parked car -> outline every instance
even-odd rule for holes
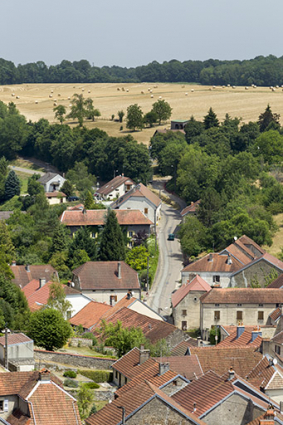
[[[170,241],[174,241],[175,237],[176,236],[172,233],[171,232],[168,236],[168,240]]]
[[[79,199],[79,197],[75,196],[70,196],[68,199],[69,202],[78,201]]]

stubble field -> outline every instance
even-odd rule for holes
[[[55,122],[53,109],[55,103],[64,105],[70,112],[70,100],[74,93],[83,93],[85,98],[89,97],[93,99],[94,107],[100,109],[101,115],[95,122],[86,122],[87,128],[97,127],[104,130],[111,136],[121,136],[129,133],[123,121],[123,131],[120,130],[121,123],[110,120],[112,115],[117,119],[117,111],[122,110],[126,113],[128,105],[137,103],[145,113],[150,111],[153,103],[160,98],[168,101],[173,110],[171,119],[188,119],[192,114],[197,119],[202,119],[211,106],[214,110],[221,122],[227,112],[232,117],[242,118],[242,122],[256,121],[260,113],[264,111],[268,103],[271,105],[272,111],[281,114],[282,118],[281,124],[283,124],[283,92],[281,88],[272,91],[266,87],[252,88],[238,87],[234,89],[230,87],[220,87],[213,88],[208,86],[172,84],[167,83],[157,84],[146,83],[136,84],[101,84],[27,84],[8,86],[0,86],[0,100],[6,103],[13,101],[21,113],[29,120],[36,121],[42,118],[48,119],[51,123]],[[130,132],[137,141],[147,144],[155,131],[156,127],[134,132]],[[169,122],[157,128],[169,128]],[[65,121],[71,125],[77,125],[73,122]]]

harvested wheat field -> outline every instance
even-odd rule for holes
[[[223,120],[226,113],[233,117],[241,117],[243,122],[256,121],[260,113],[264,111],[268,103],[274,112],[281,114],[283,125],[283,92],[281,87],[272,89],[265,87],[214,87],[195,85],[168,84],[164,83],[160,84],[143,83],[139,84],[99,84],[27,84],[8,86],[0,86],[0,100],[6,103],[13,101],[22,114],[29,120],[36,121],[43,117],[54,123],[54,114],[53,109],[55,104],[62,104],[70,111],[70,100],[74,93],[83,93],[85,97],[93,98],[95,108],[100,109],[101,115],[95,122],[86,122],[87,127],[97,127],[103,129],[111,136],[119,136],[128,134],[124,121],[122,124],[124,128],[120,131],[121,124],[110,119],[114,113],[116,119],[118,110],[126,111],[128,106],[136,103],[141,106],[144,113],[149,112],[153,103],[161,98],[168,101],[173,110],[171,119],[186,119],[193,115],[197,119],[202,119],[210,107],[214,109],[219,119]],[[147,144],[155,131],[156,127],[131,133],[136,140]],[[157,128],[169,128],[169,122]],[[71,125],[76,124],[69,121]]]

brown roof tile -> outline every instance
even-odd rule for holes
[[[118,278],[118,261],[90,261],[85,263],[73,271],[73,274],[79,278],[81,290],[117,289],[134,290],[140,290],[140,285],[137,272],[130,267],[125,262],[121,261],[121,278]]]
[[[15,333],[13,334],[8,334],[7,338],[8,340],[8,345],[13,345],[28,342],[32,342],[32,340],[24,334],[22,333]],[[0,346],[1,344],[4,348],[5,346],[5,336],[1,336],[3,337],[0,337]]]
[[[281,307],[276,308],[272,313],[271,312],[269,316],[272,320],[272,321],[276,322],[281,316],[282,315],[282,311]],[[270,289],[270,286],[269,287]]]
[[[66,197],[66,194],[62,192],[58,191],[55,191],[51,192],[45,192],[45,196],[48,198]]]
[[[102,303],[91,301],[75,315],[70,319],[69,320],[69,321],[71,325],[76,326],[82,325],[84,329],[92,329],[90,328],[96,324],[96,323],[100,321],[101,316],[107,311],[113,307],[110,306]]]
[[[58,276],[57,272],[51,265],[48,264],[44,265],[30,265],[28,272],[26,266],[22,265],[13,265],[9,267],[13,273],[15,277],[11,281],[18,286],[23,288],[25,286],[32,280],[37,280],[37,281],[41,278],[45,278],[46,281],[50,281],[54,278],[54,274],[57,278]]]
[[[252,383],[254,385],[259,388],[265,388],[265,387],[271,379],[274,374],[276,370],[274,366],[271,366],[267,358],[263,357],[251,370],[246,379]]]
[[[132,197],[139,197],[146,198],[153,204],[157,207],[161,204],[161,201],[159,197],[152,192],[149,188],[145,186],[141,183],[138,184],[138,185],[121,197],[110,206],[113,208],[117,208],[121,206],[125,201]]]
[[[127,177],[120,175],[121,176],[117,176],[105,184],[100,188],[96,191],[101,195],[105,195],[106,196],[111,192],[114,190],[127,182],[130,182],[127,184],[134,184],[134,182],[130,179]]]
[[[235,258],[231,257],[231,264],[228,264],[228,255],[221,255],[217,253],[208,254],[208,255],[190,264],[183,269],[182,272],[193,272],[197,273],[202,272],[226,272],[233,273],[238,270],[242,268],[243,264]]]
[[[274,336],[272,339],[272,341],[276,343],[283,344],[283,331],[280,332],[275,335]]]
[[[251,245],[257,250],[263,254],[266,252],[263,248],[262,248],[253,240],[245,235],[243,235],[237,240],[239,241],[244,244],[244,245],[248,247],[250,245]]]
[[[171,356],[185,356],[189,347],[197,347],[198,344],[196,339],[190,338],[188,340],[180,342],[178,345],[173,348],[171,352]]]
[[[70,210],[65,210],[60,217],[60,221],[67,226],[103,226],[106,220],[107,210],[88,210],[84,211]],[[140,210],[129,209],[114,210],[116,214],[118,223],[122,226],[139,225],[151,225],[154,223],[146,217]]]
[[[232,244],[226,248],[221,252],[228,252],[234,257],[238,259],[241,263],[245,265],[251,262],[255,257],[254,255],[250,256],[245,252],[243,252],[235,243],[233,244]],[[245,247],[244,244],[243,247]]]
[[[190,291],[198,291],[207,292],[211,290],[211,286],[203,279],[198,275],[197,274],[192,281],[181,286],[176,292],[172,294],[171,298],[172,302],[172,306],[175,308],[180,302]]]
[[[201,201],[202,200],[199,200],[195,202],[191,202],[191,204],[183,209],[180,214],[181,214],[182,218],[183,217],[189,213],[195,213],[197,211],[197,207],[198,207]]]
[[[139,349],[135,347],[122,357],[114,363],[112,364],[112,368],[116,370],[125,376],[130,377],[128,378],[133,378],[135,375],[134,369],[139,365],[140,357],[140,351]]]
[[[46,305],[49,298],[50,292],[50,286],[54,283],[52,282],[46,282],[41,288],[39,282],[39,281],[34,279],[34,280],[28,283],[22,290],[26,296],[30,309],[33,311],[40,309],[43,305]]]
[[[197,379],[204,374],[200,364],[197,356],[193,354],[189,356],[172,356],[168,357],[156,358],[157,361],[161,363],[169,363],[170,369],[179,374],[183,376],[189,380]]]
[[[246,304],[272,304],[283,303],[283,290],[279,289],[261,288],[213,288],[211,291],[201,296],[200,300],[204,304],[218,303],[219,304],[239,304],[237,303]]]
[[[253,342],[252,339],[252,332],[245,329],[245,330],[241,335],[241,336],[237,338],[237,330],[234,330],[231,334],[218,344],[218,348],[228,347],[244,347],[246,346],[253,347],[256,349],[260,348],[260,347],[262,343],[262,338],[261,336],[257,336]]]
[[[280,276],[268,285],[268,288],[282,288],[283,286],[283,274],[280,275]]]

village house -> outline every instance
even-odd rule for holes
[[[13,280],[11,281],[21,288],[24,288],[27,284],[33,280],[38,280],[42,279],[46,282],[54,280],[59,280],[58,272],[49,264],[41,265],[17,265],[14,260],[10,268],[14,276]]]
[[[122,174],[113,178],[112,180],[108,182],[96,191],[96,197],[99,199],[108,200],[108,199],[113,201],[115,199],[119,198],[132,189],[134,182],[130,178],[126,177]]]
[[[199,200],[195,202],[191,202],[191,204],[187,206],[182,210],[180,214],[181,214],[182,220],[184,220],[186,216],[193,216],[197,214],[197,210],[199,205],[201,201],[202,200]]]
[[[137,298],[141,298],[141,289],[138,277],[138,273],[123,261],[90,261],[85,263],[73,271],[72,281],[74,284],[74,288],[81,292],[88,297],[95,301],[105,303],[112,305],[127,295],[129,291]]]
[[[148,188],[141,183],[136,186],[134,186],[131,190],[111,204],[111,208],[115,210],[127,209],[131,210],[132,209],[141,211],[150,221],[156,224],[160,218],[161,210],[161,205],[162,203],[159,197],[156,195]]]
[[[61,188],[66,180],[66,179],[59,174],[57,173],[48,172],[39,178],[38,181],[44,188],[44,191],[47,193],[60,191]]]
[[[105,223],[107,214],[107,210],[86,210],[65,210],[60,217],[60,222],[70,229],[72,237],[81,227],[88,226],[91,235],[94,239]],[[130,238],[129,247],[132,247],[132,238],[140,232],[150,235],[153,222],[140,211],[132,209],[115,210],[118,223],[121,227],[123,232],[126,232],[127,237]]]
[[[171,297],[172,307],[172,313],[174,324],[179,328],[183,330],[194,329],[200,329],[200,297],[207,292],[211,290],[211,286],[203,279],[197,275],[191,282],[183,284],[176,292],[172,293]]]
[[[50,206],[51,205],[55,205],[65,203],[67,202],[67,196],[63,192],[57,191],[53,191],[55,192],[46,192],[45,195]]]
[[[3,366],[6,360],[9,368],[8,369],[14,372],[15,371],[30,371],[34,370],[34,365],[35,365],[33,349],[34,349],[34,342],[28,337],[22,333],[8,333],[7,337],[7,361],[6,359],[6,339],[5,335],[0,338],[0,360]]]
[[[224,326],[220,325],[218,328],[220,332],[220,339],[217,347],[242,347],[249,346],[258,349],[262,352],[262,344],[264,339],[268,339],[273,337],[276,330],[276,326],[270,325],[261,325],[247,326],[240,322],[239,322],[238,326]],[[259,335],[254,339],[253,331],[259,332]]]
[[[19,425],[23,424],[34,425],[48,425],[52,424],[61,425],[81,425],[81,422],[76,399],[63,389],[61,381],[46,370],[41,371],[27,372],[12,372],[0,374],[0,421],[6,424]]]
[[[200,298],[201,304],[201,309],[200,324],[201,334],[203,339],[208,339],[211,327],[222,325],[222,326],[235,325],[242,321],[246,326],[259,326],[268,324],[270,314],[283,303],[283,291],[280,289],[256,288],[213,288]]]

